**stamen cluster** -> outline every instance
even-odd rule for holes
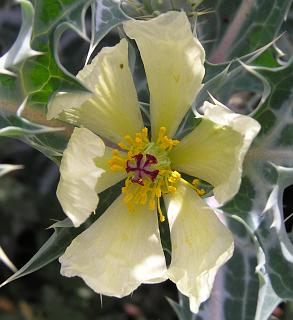
[[[126,171],[128,175],[125,182],[125,186],[121,189],[124,194],[124,202],[128,205],[129,211],[134,211],[135,205],[139,204],[143,205],[148,204],[150,209],[154,211],[157,206],[161,221],[165,220],[160,207],[160,197],[164,194],[176,191],[176,184],[181,178],[180,173],[171,169],[171,164],[168,155],[172,148],[180,142],[166,137],[166,128],[160,127],[159,136],[156,142],[150,142],[148,135],[148,128],[143,128],[140,132],[136,134],[134,138],[128,135],[124,137],[124,141],[118,144],[121,150],[113,149],[113,156],[109,163],[111,171]]]

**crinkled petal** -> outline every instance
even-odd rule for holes
[[[65,93],[57,94],[51,101],[48,107],[48,118],[56,117],[58,114],[60,119],[75,125],[80,125],[89,129],[93,132],[114,142],[120,142],[124,136],[128,134],[133,135],[143,128],[143,122],[139,107],[136,91],[128,64],[128,45],[126,40],[122,39],[116,46],[112,47],[103,48],[99,54],[92,60],[91,64],[87,65],[78,73],[77,78],[89,89],[91,93]]]
[[[100,160],[100,168],[95,164],[95,160],[103,157],[105,153],[105,146],[102,140],[97,136],[85,128],[75,128],[72,134],[66,150],[64,152],[60,168],[60,179],[57,190],[57,197],[64,211],[76,227],[83,223],[96,208],[98,203],[98,198],[97,191],[100,192],[122,179],[120,174],[109,172]],[[101,178],[101,184],[98,183]]]
[[[205,53],[199,41],[193,36],[187,16],[184,12],[168,12],[148,21],[129,21],[124,23],[124,30],[129,37],[135,39],[139,49],[144,65],[151,97],[150,108],[153,140],[157,138],[160,127],[166,127],[168,136],[173,136],[184,116],[202,85],[201,84],[204,74],[204,64]]]
[[[50,120],[57,117],[64,111],[66,110],[70,110],[76,108],[78,108],[88,100],[92,98],[93,94],[89,92],[73,92],[71,93],[63,92],[61,93],[57,93],[53,99],[50,102],[48,106],[47,119]]]
[[[129,212],[127,207],[124,202],[121,195],[100,218],[74,240],[60,259],[62,265],[61,270],[61,274],[69,277],[78,276],[82,278],[92,289],[98,293],[111,296],[122,297],[127,295],[134,291],[141,283],[151,283],[164,281],[166,278],[166,267],[164,255],[161,245],[156,212],[149,210],[147,206],[138,206],[134,212]]]
[[[176,146],[170,153],[170,157],[173,167],[180,171],[207,181],[214,186],[214,195],[219,203],[223,203],[229,200],[238,192],[240,185],[242,173],[242,166],[244,158],[250,145],[260,129],[259,123],[250,117],[234,113],[219,103],[215,105],[205,101],[203,108],[204,114],[199,125]]]
[[[230,232],[219,220],[214,212],[207,205],[192,189],[182,184],[178,186],[177,191],[166,198],[166,206],[170,229],[172,248],[172,258],[168,273],[170,279],[176,284],[178,289],[185,295],[192,299],[191,304],[192,311],[196,313],[201,302],[205,301],[209,297],[217,271],[232,255],[234,247],[233,238]]]

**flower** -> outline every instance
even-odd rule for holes
[[[99,200],[98,194],[123,179],[125,183],[121,194],[98,220],[74,240],[60,259],[62,274],[69,277],[80,276],[92,289],[101,294],[120,297],[130,294],[142,283],[157,283],[170,278],[182,293],[190,298],[191,311],[197,312],[200,303],[209,297],[216,272],[233,254],[233,238],[229,230],[220,222],[215,213],[201,197],[205,191],[200,187],[201,179],[213,185],[213,194],[219,203],[225,203],[238,192],[241,180],[243,159],[260,126],[255,120],[246,116],[233,113],[217,101],[204,103],[202,116],[198,115],[200,122],[195,129],[180,141],[173,139],[177,129],[202,85],[204,73],[204,50],[199,42],[192,34],[187,17],[184,12],[168,12],[148,21],[129,21],[123,24],[126,35],[135,40],[143,61],[150,94],[150,111],[151,133],[145,128],[128,62],[128,42],[124,38],[113,48],[105,48],[82,70],[76,76],[88,89],[88,93],[58,93],[48,106],[48,118],[58,117],[76,126],[62,158],[60,170],[61,176],[57,191],[57,195],[64,211],[76,227],[83,223],[96,208]],[[172,258],[171,265],[167,268],[160,238],[157,211],[161,222],[166,218],[161,208],[162,198],[166,208],[172,244]],[[196,179],[189,180],[186,175]]]

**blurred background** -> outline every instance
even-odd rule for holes
[[[0,289],[0,320],[41,320],[46,319],[75,320],[98,319],[104,320],[153,319],[171,320],[176,318],[175,314],[165,297],[177,300],[177,292],[173,283],[167,282],[162,284],[149,286],[143,285],[134,292],[132,296],[122,299],[102,297],[94,293],[78,278],[64,278],[59,274],[60,264],[56,261],[39,271],[18,280]],[[20,141],[6,138],[0,138],[0,164],[22,164],[24,168],[6,175],[0,179],[0,245],[17,268],[23,266],[37,251],[53,232],[47,228],[57,220],[64,220],[64,215],[58,202],[55,193],[59,177],[57,166],[37,151]],[[16,38],[21,24],[21,14],[19,5],[12,5],[12,1],[0,0],[0,55],[4,54],[10,47]],[[72,32],[68,31],[62,36],[61,43],[60,57],[64,66],[75,75],[82,68],[89,45]],[[284,207],[285,215],[289,216],[293,211],[293,187],[288,187],[284,195]],[[293,307],[287,304],[285,308],[283,304],[275,313],[275,318],[290,320],[289,309]],[[97,50],[106,45],[114,45],[118,39],[118,33],[113,30],[100,44]],[[0,284],[13,273],[6,265],[0,261]],[[281,44],[289,53],[292,48],[292,42],[288,40]],[[293,10],[289,14],[291,25],[285,25],[291,31]],[[293,218],[288,220],[288,232],[290,232]],[[87,22],[90,30],[90,14],[89,12]],[[228,20],[227,16],[223,14],[222,21]]]

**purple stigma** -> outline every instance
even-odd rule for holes
[[[134,183],[137,183],[143,186],[144,185],[143,180],[146,177],[150,178],[153,182],[155,180],[159,172],[159,170],[153,170],[152,171],[151,166],[158,163],[157,159],[152,155],[148,154],[144,155],[140,153],[134,156],[133,157],[134,161],[132,160],[128,160],[126,164],[126,171],[127,173],[131,172],[135,172],[135,176],[130,180]]]

